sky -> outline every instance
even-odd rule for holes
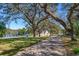
[[[24,19],[17,19],[17,24],[15,21],[11,21],[8,26],[8,24],[7,23],[6,27],[12,29],[16,30],[19,29],[25,28],[25,24],[23,20]]]

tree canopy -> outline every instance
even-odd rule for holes
[[[18,19],[22,18],[20,19],[26,20],[24,21],[28,23],[28,24],[32,29],[33,36],[35,37],[36,33],[35,33],[40,26],[38,26],[42,23],[41,22],[47,19],[49,20],[47,21],[54,20],[55,22],[55,23],[63,27],[60,27],[65,29],[63,30],[66,30],[69,34],[70,35],[72,40],[76,40],[74,38],[74,33],[73,22],[72,18],[73,20],[73,15],[76,20],[76,16],[78,19],[77,15],[78,17],[78,10],[79,4],[73,3],[75,4],[69,4],[71,3],[67,4],[59,4],[61,3],[55,4],[53,3],[49,4],[43,3],[45,4],[41,3],[37,3],[33,4],[34,3],[27,3],[29,4],[25,3],[27,4],[17,3],[15,4],[0,4],[0,9],[4,10],[1,12],[0,13],[5,15],[5,17],[1,16],[1,19],[5,19],[3,20],[7,23],[9,21]]]

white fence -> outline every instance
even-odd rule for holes
[[[5,37],[0,37],[0,39],[6,39],[17,38],[28,38],[28,36],[26,35],[22,36],[17,36]]]

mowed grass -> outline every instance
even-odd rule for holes
[[[48,38],[49,37],[38,37],[32,38],[34,37],[28,37],[30,38],[25,39],[27,38],[23,38],[13,39],[0,39],[0,55],[5,56],[10,56],[14,55],[18,52],[22,50],[24,48],[28,47],[37,43],[41,41],[42,40],[44,40]]]

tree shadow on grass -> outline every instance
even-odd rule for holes
[[[23,43],[25,44],[21,43],[15,44],[15,47],[13,49],[2,51],[4,52],[0,53],[0,55],[5,56],[12,56],[16,54],[18,52],[22,50],[22,48],[28,47],[40,42],[40,40],[35,41],[37,40],[34,40],[30,41],[27,45],[27,42]]]
[[[23,46],[18,47],[17,45],[15,48],[14,48],[10,50],[2,51],[4,52],[0,53],[0,55],[5,56],[12,56],[16,54],[17,52],[22,51],[22,48],[28,47],[34,45],[36,43],[32,43],[28,45],[23,47]]]
[[[14,55],[19,51],[20,51],[21,48],[17,48],[13,49],[4,51],[1,53],[0,54],[1,55],[10,56]]]

